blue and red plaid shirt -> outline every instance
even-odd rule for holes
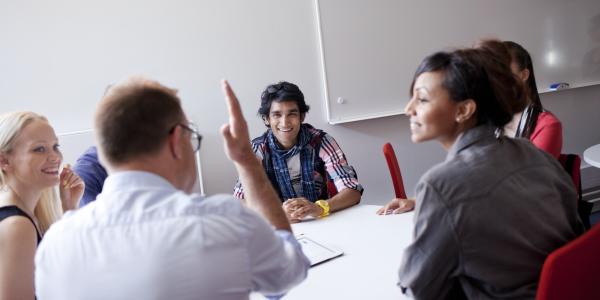
[[[344,189],[350,188],[359,191],[362,195],[363,188],[358,181],[357,174],[355,170],[348,162],[342,150],[333,137],[321,130],[315,128],[309,124],[305,123],[301,125],[310,133],[313,142],[311,144],[313,151],[318,151],[318,155],[311,155],[315,158],[313,162],[315,186],[318,199],[327,199],[331,197],[328,194],[326,180],[331,180],[334,184],[338,192]],[[264,168],[273,186],[283,202],[288,199],[283,199],[282,193],[278,183],[272,166],[275,163],[270,152],[268,138],[269,129],[262,136],[255,138],[252,142],[252,147],[257,157],[261,159]],[[244,191],[239,178],[234,189],[233,196],[240,199],[244,199]],[[299,196],[306,197],[305,195],[297,195]]]

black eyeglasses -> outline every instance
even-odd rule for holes
[[[188,130],[191,134],[191,144],[194,151],[195,153],[199,150],[201,145],[202,137],[198,132],[196,125],[192,123],[189,123],[188,125],[181,123],[174,125],[173,127],[169,132],[170,135],[178,125],[179,126],[186,130]]]

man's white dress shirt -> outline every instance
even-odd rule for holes
[[[310,264],[292,234],[286,231],[276,231],[259,215],[241,205],[239,201],[228,195],[219,195],[206,198],[198,195],[190,195],[178,190],[163,178],[148,172],[119,172],[108,177],[96,201],[73,213],[68,213],[47,232],[37,251],[35,277],[36,294],[38,299],[211,299],[247,299],[252,290],[268,295],[282,294],[305,278]]]

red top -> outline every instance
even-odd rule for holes
[[[562,149],[562,124],[551,112],[541,112],[538,117],[536,126],[530,137],[531,142],[538,148],[547,152],[558,159]]]

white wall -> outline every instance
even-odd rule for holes
[[[326,123],[321,65],[317,39],[316,17],[313,1],[273,0],[237,1],[231,0],[209,1],[129,1],[105,0],[92,6],[73,0],[62,0],[51,3],[42,1],[1,1],[0,6],[0,95],[3,110],[32,109],[48,116],[59,132],[90,129],[93,109],[105,86],[120,79],[127,74],[147,74],[179,89],[186,109],[191,119],[198,123],[205,138],[201,152],[207,194],[230,192],[236,179],[234,168],[225,157],[218,129],[227,120],[218,80],[224,77],[229,78],[240,98],[253,136],[259,135],[265,128],[256,114],[260,93],[267,84],[281,80],[293,81],[301,87],[311,108],[306,121],[332,134],[343,148],[350,162],[354,165],[365,188],[363,203],[382,204],[393,196],[393,191],[381,149],[384,142],[392,142],[396,150],[408,194],[412,195],[415,184],[422,173],[445,158],[444,150],[435,142],[414,145],[410,142],[407,117],[397,116],[332,126]],[[584,88],[542,95],[544,104],[563,120],[565,129],[565,151],[580,153],[589,145],[600,143],[599,100],[600,86]],[[103,21],[112,22],[111,15],[128,16],[128,12],[140,13],[139,6],[154,14],[144,36],[142,28],[130,39],[153,40],[169,45],[159,47],[160,57],[135,52],[115,42],[127,42],[125,37],[86,37],[84,33],[111,27],[115,36],[127,29],[114,25],[101,26]],[[161,32],[160,12],[185,8],[175,21],[163,25],[172,29],[194,27],[191,35],[169,35],[169,31]],[[100,58],[103,67],[88,72],[81,64],[92,64],[95,50]],[[81,139],[73,138],[66,143],[81,148],[90,142],[90,135],[83,135]],[[45,34],[44,26],[55,28],[42,44],[32,37]],[[398,82],[397,88],[402,94],[406,93],[409,82]],[[75,157],[77,153],[63,147],[67,157]],[[64,30],[80,34],[71,36],[61,34]],[[86,18],[72,16],[85,13],[90,15]],[[36,24],[37,18],[49,24]],[[85,55],[78,52],[78,47],[86,51]],[[135,26],[135,17],[128,26]],[[130,60],[136,64],[124,66]],[[378,88],[365,85],[365,89]],[[111,55],[101,56],[108,51]]]

